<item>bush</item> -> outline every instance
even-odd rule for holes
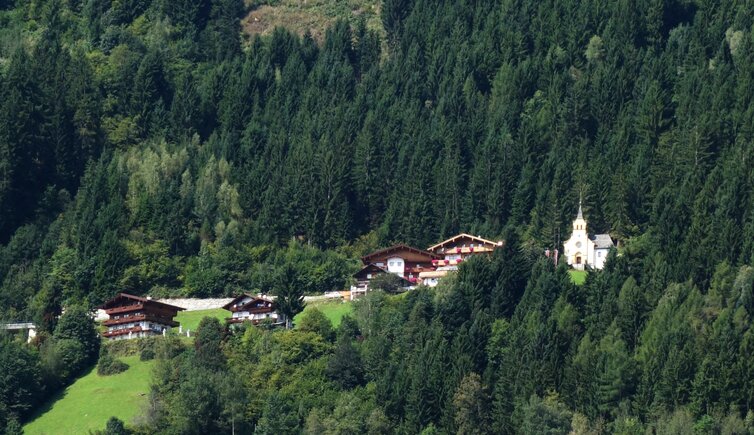
[[[106,424],[106,428],[104,434],[107,435],[126,435],[130,432],[125,428],[124,422],[115,417],[111,417]]]
[[[98,362],[97,371],[98,375],[105,376],[117,374],[126,371],[129,367],[127,364],[115,358],[105,349],[104,347]]]
[[[155,348],[155,354],[156,358],[160,359],[165,360],[173,359],[184,351],[185,347],[182,341],[178,337],[172,336],[168,336],[164,338],[166,339],[160,341]]]
[[[145,349],[141,351],[140,356],[140,361],[146,361],[153,360],[155,357],[155,351],[152,349]]]
[[[333,341],[335,337],[335,332],[333,329],[332,323],[317,307],[313,307],[308,310],[304,311],[298,324],[298,329],[302,331],[314,332],[320,335],[328,341]]]
[[[128,340],[108,341],[102,345],[107,348],[108,353],[116,357],[120,357],[140,355],[143,351],[148,350],[155,351],[159,339],[160,341],[164,337],[147,337],[143,338]]]

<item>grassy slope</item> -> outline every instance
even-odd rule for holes
[[[215,309],[190,311],[183,311],[179,312],[175,319],[176,321],[180,323],[184,332],[188,329],[195,332],[201,320],[205,317],[215,317],[219,319],[222,325],[224,324],[226,318],[230,317],[230,312],[220,308]]]
[[[140,413],[142,406],[146,404],[153,361],[141,362],[138,356],[120,358],[130,366],[126,372],[116,375],[103,377],[98,375],[95,368],[53,398],[39,410],[38,414],[24,428],[25,434],[85,434],[92,430],[104,429],[106,422],[111,416],[115,416],[129,423]],[[317,307],[332,321],[335,328],[339,325],[343,316],[352,312],[353,308],[351,302],[328,302],[308,303],[305,311]],[[189,328],[194,331],[204,316],[218,317],[222,322],[228,315],[227,311],[220,309],[179,312],[177,319],[185,329]]]
[[[569,272],[571,277],[572,282],[576,284],[577,285],[583,285],[586,279],[587,273],[588,272],[584,271],[570,270]]]
[[[110,376],[98,376],[95,368],[57,395],[41,408],[37,416],[23,428],[26,435],[40,434],[86,434],[91,430],[104,429],[107,420],[113,415],[129,424],[146,404],[153,361],[141,362],[138,356],[121,358],[130,366],[126,372]]]
[[[221,309],[211,309],[209,310],[185,311],[179,312],[176,319],[182,326],[185,332],[188,328],[192,331],[196,331],[201,320],[206,316],[218,318],[224,324],[226,318],[231,315],[228,311]],[[348,302],[338,302],[329,301],[325,302],[308,302],[305,310],[316,307],[322,311],[333,323],[336,328],[339,324],[343,316],[352,312],[352,305]],[[294,322],[300,319],[301,313],[294,319]]]
[[[307,303],[304,312],[314,307],[318,308],[326,317],[330,319],[334,327],[338,327],[343,317],[352,312],[353,308],[351,302],[329,301],[328,302],[312,303]],[[300,319],[303,312],[297,315],[294,319],[294,323],[300,320]]]

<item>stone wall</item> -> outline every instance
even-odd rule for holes
[[[205,310],[212,309],[221,308],[225,305],[233,300],[233,298],[214,298],[204,299],[182,298],[177,298],[175,299],[157,299],[158,302],[164,303],[183,308],[189,311]]]

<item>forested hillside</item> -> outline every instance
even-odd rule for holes
[[[506,0],[490,1],[384,0],[379,6],[381,30],[356,13],[331,25],[322,41],[280,28],[265,36],[242,33],[241,19],[261,3],[236,0],[0,0],[0,320],[34,320],[51,340],[69,340],[57,320],[64,307],[92,307],[122,290],[139,295],[217,296],[295,286],[311,293],[344,288],[360,254],[395,241],[423,247],[461,231],[506,240],[506,249],[492,259],[470,262],[437,292],[423,289],[396,301],[374,298],[337,332],[251,332],[224,339],[222,358],[201,362],[202,350],[165,349],[153,393],[156,406],[142,431],[226,431],[234,424],[268,433],[339,431],[496,433],[643,432],[747,433],[754,425],[754,333],[751,329],[754,304],[754,17],[747,1],[659,0]],[[581,197],[591,231],[610,233],[622,246],[603,272],[590,274],[585,286],[573,287],[564,271],[539,258],[566,238]],[[0,426],[24,418],[45,393],[43,384],[24,397],[10,395],[13,385],[0,380]],[[70,376],[51,366],[52,345],[39,350],[12,348],[38,370],[64,383]],[[219,378],[227,369],[241,376],[243,389],[223,388]],[[209,395],[201,416],[179,414],[194,405],[198,392]],[[367,426],[336,428],[348,416]],[[193,370],[208,376],[168,376]],[[2,368],[18,359],[0,359]]]

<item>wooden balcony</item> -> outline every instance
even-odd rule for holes
[[[139,314],[134,316],[122,317],[118,319],[110,319],[101,323],[105,326],[111,326],[129,323],[139,322],[143,321],[147,321],[167,326],[175,327],[179,326],[179,323],[172,320],[158,317],[147,314]]]
[[[145,304],[141,303],[137,303],[139,304],[135,304],[104,310],[109,315],[113,315],[121,313],[134,311],[143,310]]]
[[[102,322],[102,325],[107,326],[111,326],[128,323],[144,321],[147,316],[143,314],[139,314],[135,315],[131,315],[126,317],[121,317],[117,319],[112,318]]]
[[[147,332],[152,332],[157,334],[157,332],[149,329],[143,328],[140,326],[136,326],[136,327],[107,331],[103,333],[103,337],[109,338],[118,336],[125,335],[132,333]]]

